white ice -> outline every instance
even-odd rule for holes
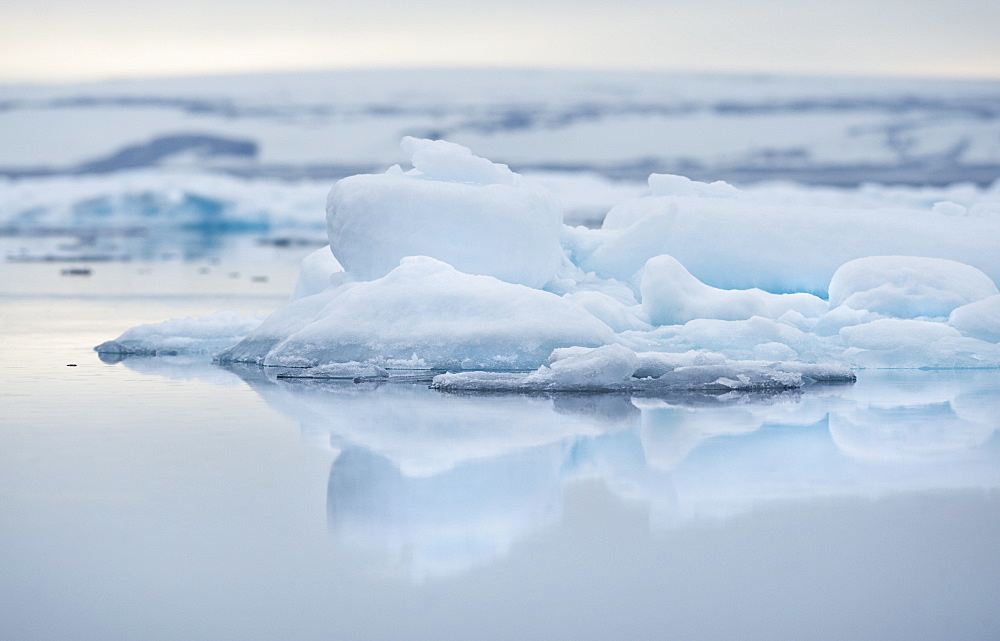
[[[541,187],[532,185],[506,167],[472,155],[469,149],[443,141],[421,141],[405,137],[402,147],[411,154],[414,169],[405,173],[397,166],[383,174],[354,176],[339,181],[330,194],[327,207],[328,232],[332,251],[344,267],[359,279],[369,280],[386,275],[406,256],[424,255],[441,260],[466,273],[488,275],[510,282],[539,288],[552,279],[563,257],[559,239],[563,217],[555,199]]]
[[[891,190],[861,190],[851,198],[817,189],[814,204],[800,188],[773,186],[744,192],[722,182],[702,183],[679,176],[651,175],[648,196],[630,199],[611,209],[600,230],[564,226],[556,200],[542,187],[456,144],[407,138],[402,143],[415,168],[342,179],[330,193],[327,219],[330,245],[306,257],[292,301],[240,341],[226,346],[217,359],[288,368],[311,368],[298,375],[320,377],[382,376],[373,366],[401,369],[448,369],[433,382],[440,389],[583,390],[742,390],[795,388],[819,381],[852,380],[851,367],[1000,368],[997,276],[1000,272],[1000,214],[985,206],[993,196],[953,189],[922,196]],[[964,214],[943,202],[982,200]]]
[[[549,292],[504,282],[489,276],[465,274],[443,262],[429,257],[408,257],[386,276],[371,281],[349,283],[297,301],[272,315],[257,332],[222,355],[222,360],[251,361],[273,366],[310,367],[334,362],[369,361],[400,367],[480,369],[530,369],[546,359],[553,349],[577,345],[593,347],[614,341],[614,331],[577,304]]]
[[[98,353],[132,355],[157,356],[191,354],[212,354],[241,340],[259,326],[264,318],[254,315],[245,315],[230,311],[221,311],[204,317],[175,319],[132,327],[115,339],[101,344],[95,348]]]

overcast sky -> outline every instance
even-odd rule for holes
[[[507,0],[489,4],[455,0],[433,0],[424,3],[395,0],[283,0],[178,0],[150,3],[139,0],[1,0],[0,5],[0,81],[66,81],[138,76],[181,75],[241,71],[411,66],[522,66],[901,75],[1000,78],[1000,0],[823,0],[704,0],[681,2],[673,0]]]

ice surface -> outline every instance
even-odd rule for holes
[[[994,281],[1000,280],[1000,254],[993,249],[1000,236],[1000,215],[958,217],[934,212],[914,198],[903,207],[881,199],[842,199],[825,205],[823,197],[810,200],[796,190],[780,189],[740,191],[725,189],[726,198],[715,196],[711,185],[694,184],[690,189],[676,189],[681,195],[654,195],[622,202],[609,211],[601,230],[579,230],[567,239],[575,261],[583,270],[631,283],[648,260],[663,253],[674,257],[699,280],[714,287],[729,289],[759,288],[775,293],[810,293],[825,296],[835,271],[850,260],[872,256],[898,255],[948,259],[970,265],[986,273]],[[662,185],[657,193],[669,192]]]
[[[649,259],[643,269],[640,288],[643,309],[654,325],[681,325],[697,318],[713,318],[723,320],[744,320],[756,316],[775,319],[793,310],[804,316],[817,316],[828,311],[827,302],[811,294],[774,294],[757,289],[743,290],[724,290],[705,285],[689,273],[679,261],[667,254]]]
[[[814,382],[853,382],[856,376],[845,366],[755,361],[733,361],[717,355],[688,352],[680,357],[655,353],[638,354],[621,345],[608,345],[591,350],[575,350],[556,352],[554,362],[529,374],[481,372],[464,372],[440,374],[433,379],[432,388],[451,391],[480,389],[498,391],[539,392],[578,392],[611,391],[649,392],[760,390],[795,389]]]
[[[365,281],[384,276],[407,256],[422,255],[439,259],[466,273],[488,275],[513,283],[541,287],[553,277],[563,257],[559,239],[563,216],[554,198],[542,188],[531,185],[505,167],[472,155],[466,148],[446,142],[404,138],[403,147],[410,154],[415,170],[405,173],[396,166],[384,174],[355,176],[339,181],[330,194],[327,207],[328,231],[332,252],[351,274]]]
[[[965,335],[985,341],[995,343],[1000,343],[1000,295],[994,295],[987,298],[956,308],[951,312],[948,322],[951,326],[957,328]]]
[[[430,257],[409,257],[383,278],[367,282],[349,283],[300,300],[279,311],[241,343],[219,356],[221,360],[259,362],[269,366],[306,367],[335,362],[368,361],[399,365],[407,362],[425,368],[454,368],[521,369],[538,367],[555,348],[579,345],[594,347],[614,341],[613,330],[575,303],[548,292],[508,283],[486,276],[465,274],[444,263]]]
[[[841,266],[832,277],[829,289],[830,307],[844,305],[853,309],[867,310],[895,318],[948,317],[956,308],[1000,293],[992,280],[981,271],[970,266],[949,260],[907,256],[873,256],[851,261]]]
[[[992,368],[1000,367],[1000,345],[964,336],[956,329],[944,323],[906,319],[880,319],[871,322],[841,329],[840,336],[846,348],[844,357],[863,367]]]
[[[329,246],[306,256],[292,300],[239,341],[233,340],[216,358],[285,369],[283,376],[317,378],[401,378],[392,369],[452,370],[433,379],[441,390],[618,391],[661,393],[672,390],[726,391],[800,388],[814,383],[852,380],[851,367],[1000,368],[994,274],[999,274],[1000,217],[987,207],[996,197],[973,186],[923,192],[871,187],[851,194],[773,185],[750,191],[668,175],[651,175],[648,195],[613,206],[600,229],[564,226],[554,197],[509,169],[448,142],[405,138],[402,145],[415,167],[341,179],[327,200]],[[941,202],[970,204],[967,216]],[[183,323],[175,327],[181,341],[189,330]]]
[[[343,268],[333,255],[329,245],[316,249],[301,261],[299,276],[290,300],[296,300],[322,292],[333,284],[333,279],[344,273]]]
[[[254,315],[245,315],[230,311],[221,311],[204,317],[175,319],[132,327],[115,339],[98,345],[95,349],[98,353],[150,356],[170,356],[186,354],[211,354],[232,345],[257,328],[264,318]]]

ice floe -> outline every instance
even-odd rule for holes
[[[1000,218],[988,211],[964,217],[935,200],[920,208],[856,198],[847,207],[823,198],[816,204],[793,202],[783,190],[744,192],[722,182],[702,183],[679,176],[651,175],[648,195],[612,207],[600,230],[565,226],[556,200],[536,183],[453,143],[405,138],[402,144],[414,167],[342,179],[330,193],[327,212],[329,244],[305,258],[292,301],[255,327],[244,324],[216,340],[218,360],[284,368],[282,376],[316,378],[400,378],[395,369],[422,370],[437,390],[665,392],[784,389],[855,378],[850,368],[1000,368],[998,296]],[[204,329],[177,324],[177,340],[203,341]],[[135,353],[159,354],[159,347],[137,346]],[[134,338],[127,333],[109,344],[124,345]]]

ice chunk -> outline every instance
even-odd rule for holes
[[[651,328],[646,315],[640,306],[636,305],[628,306],[604,292],[585,290],[567,294],[566,298],[583,307],[616,331],[635,330],[643,330]]]
[[[916,367],[941,368],[1000,367],[1000,345],[962,336],[958,330],[944,323],[920,320],[902,319],[880,319],[871,322],[841,329],[840,336],[848,349],[844,355],[858,365],[865,367],[888,367],[911,368]]]
[[[266,318],[253,332],[216,355],[216,359],[221,362],[244,362],[262,365],[266,355],[279,343],[315,320],[323,308],[357,284],[348,283],[335,288],[329,288],[317,294],[292,301]],[[312,365],[312,362],[306,362],[304,366]]]
[[[772,294],[759,289],[741,290],[723,290],[706,285],[694,277],[672,256],[662,255],[650,259],[646,264],[641,279],[642,307],[654,325],[677,325],[699,318],[713,318],[725,320],[744,320],[756,316],[775,319],[792,310],[807,316],[817,316],[827,311],[827,303],[818,297],[808,294]]]
[[[994,295],[954,309],[949,317],[948,324],[968,336],[992,343],[1000,343],[1000,295]]]
[[[834,274],[829,287],[830,307],[844,305],[853,309],[867,310],[894,318],[947,317],[955,308],[998,294],[997,287],[987,275],[974,267],[947,259],[906,256],[872,256],[851,261],[841,266]]]
[[[295,300],[321,292],[331,285],[334,275],[343,273],[343,268],[333,255],[328,245],[313,251],[303,259],[301,264],[298,279],[290,300]]]
[[[506,165],[494,163],[487,159],[473,155],[470,149],[457,144],[441,140],[426,140],[407,136],[402,139],[401,146],[404,152],[410,157],[413,167],[425,178],[443,181],[460,182],[481,185],[501,184],[506,185],[514,185],[516,181],[515,175]]]
[[[692,180],[684,176],[667,174],[651,174],[648,179],[650,191],[653,196],[698,196],[727,198],[739,195],[740,191],[723,181],[718,181],[707,183]]]
[[[639,360],[634,352],[620,345],[607,345],[552,362],[550,366],[543,366],[535,372],[526,377],[524,382],[529,386],[538,383],[561,389],[604,389],[629,382],[639,366]]]
[[[440,261],[427,257],[410,257],[382,279],[361,283],[350,283],[317,296],[305,298],[279,311],[256,332],[219,358],[290,367],[302,367],[349,361],[389,363],[418,359],[430,368],[528,369],[539,366],[555,348],[576,345],[594,347],[613,342],[613,330],[579,306],[555,294],[508,283],[486,276],[464,274]]]
[[[939,339],[961,336],[957,330],[942,323],[914,320],[892,319],[881,319],[864,324],[845,328],[839,332],[846,346],[865,349],[884,350],[894,349],[905,346],[931,343]]]
[[[330,192],[327,207],[328,235],[333,253],[351,274],[362,281],[383,277],[406,256],[425,255],[448,263],[464,273],[492,276],[508,282],[540,288],[554,276],[564,257],[559,240],[563,217],[554,198],[542,188],[534,186],[507,169],[472,155],[468,149],[447,142],[404,139],[404,148],[413,154],[416,170],[407,173],[392,171],[379,175],[358,175],[343,179]]]
[[[295,368],[278,374],[276,378],[346,379],[357,381],[361,379],[377,379],[388,378],[390,374],[386,369],[370,363],[355,362],[331,363],[317,367],[305,368]]]
[[[573,257],[583,270],[630,283],[649,258],[665,253],[675,257],[701,282],[724,289],[760,288],[775,293],[806,292],[825,296],[833,273],[846,262],[870,256],[903,255],[945,258],[973,266],[1000,280],[1000,253],[994,250],[1000,238],[1000,216],[952,216],[912,207],[891,209],[847,200],[847,205],[828,205],[808,201],[789,203],[763,192],[738,192],[728,199],[702,195],[653,196],[622,202],[608,212],[601,230],[571,235]]]
[[[239,341],[259,326],[263,319],[255,315],[244,315],[231,311],[221,311],[204,317],[175,319],[132,327],[117,338],[103,343],[94,348],[98,353],[149,356],[191,354],[210,354],[230,346]]]
[[[647,332],[632,331],[619,333],[619,342],[637,351],[683,352],[698,350],[719,353],[729,359],[742,360],[768,359],[780,349],[783,356],[780,360],[799,360],[805,362],[837,362],[843,350],[843,345],[835,338],[820,337],[787,324],[756,316],[746,320],[730,321],[715,319],[695,319],[683,325],[663,326]]]
[[[714,356],[691,353],[680,355],[666,355],[660,359],[650,354],[639,355],[620,345],[609,345],[591,350],[563,350],[552,364],[527,374],[515,373],[467,372],[442,374],[434,377],[432,387],[441,390],[543,392],[643,392],[710,391],[714,392],[795,389],[814,382],[854,381],[854,374],[846,366],[754,361],[732,361]]]
[[[691,350],[681,353],[641,352],[637,354],[640,364],[638,369],[634,372],[634,376],[641,378],[651,377],[655,378],[679,368],[684,367],[712,365],[721,365],[727,360],[723,355],[715,353],[696,350]]]

